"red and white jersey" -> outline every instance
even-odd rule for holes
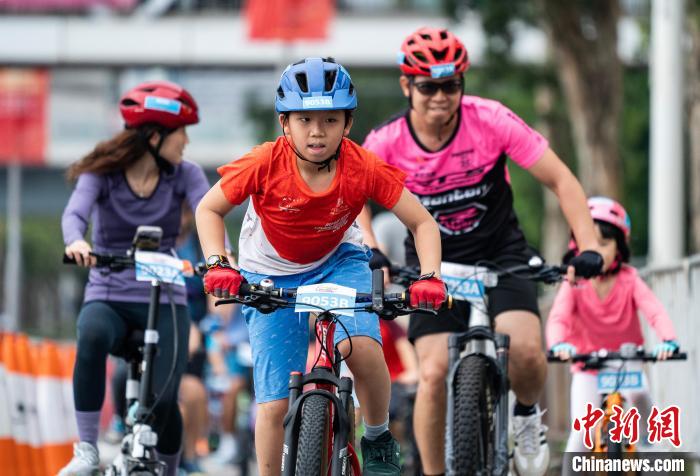
[[[405,174],[348,139],[343,139],[333,182],[327,190],[319,193],[313,192],[304,181],[297,167],[297,156],[283,136],[273,142],[268,142],[254,148],[243,157],[219,168],[221,188],[229,202],[237,206],[250,196],[251,201],[244,219],[239,240],[239,263],[242,269],[259,274],[278,275],[295,274],[311,270],[323,263],[341,244],[347,242],[362,245],[362,236],[355,221],[367,200],[371,199],[390,210],[397,204],[404,187]]]

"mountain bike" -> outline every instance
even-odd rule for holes
[[[454,299],[467,301],[470,305],[469,326],[466,332],[450,334],[448,342],[449,362],[447,381],[447,401],[445,443],[446,475],[482,475],[505,476],[509,471],[508,424],[509,415],[508,394],[510,388],[508,372],[509,336],[495,331],[494,322],[488,313],[487,302],[488,290],[497,286],[499,277],[508,276],[550,284],[560,281],[566,273],[566,266],[547,266],[540,257],[535,256],[526,264],[503,268],[486,261],[481,261],[475,266],[443,262],[441,269],[441,275]],[[412,268],[390,267],[393,282],[404,285],[418,275]]]
[[[592,453],[605,454],[608,458],[621,459],[625,453],[636,453],[636,445],[623,437],[617,442],[611,440],[609,432],[615,427],[612,418],[614,414],[613,409],[615,405],[624,409],[626,400],[622,394],[624,390],[643,390],[643,371],[641,364],[645,362],[660,362],[653,354],[645,352],[644,348],[633,343],[622,344],[618,352],[610,352],[604,349],[586,354],[575,354],[568,360],[561,360],[550,351],[547,356],[548,362],[561,363],[583,363],[582,370],[594,370],[598,372],[597,379],[598,392],[601,396],[600,407],[603,411],[603,415],[594,428]],[[684,352],[676,352],[666,360],[686,360],[688,355]],[[611,475],[620,475],[620,472],[610,472]]]
[[[177,315],[169,284],[184,285],[184,276],[195,272],[190,263],[166,254],[157,252],[162,235],[161,227],[139,226],[130,249],[124,255],[90,253],[96,260],[95,268],[101,268],[106,272],[120,271],[127,268],[136,268],[136,280],[151,281],[151,291],[146,329],[131,329],[119,351],[114,355],[125,359],[128,364],[126,395],[128,413],[126,419],[126,433],[122,439],[120,452],[105,472],[105,476],[163,476],[167,469],[166,464],[158,460],[155,449],[159,437],[152,427],[153,419],[153,409],[161,397],[153,394],[153,362],[157,352],[159,308],[161,288],[165,288],[169,296],[173,321]],[[164,388],[167,388],[175,373],[176,359],[173,360]],[[174,323],[174,355],[177,356],[178,328]],[[75,264],[75,260],[63,255],[64,264]]]
[[[284,420],[285,434],[282,459],[282,476],[328,476],[361,475],[361,467],[354,447],[355,433],[354,404],[352,396],[353,382],[351,378],[340,376],[340,363],[350,355],[342,356],[333,341],[337,325],[344,326],[337,318],[340,312],[355,311],[373,312],[383,319],[393,319],[399,315],[414,312],[437,314],[433,311],[411,309],[409,293],[384,294],[382,270],[374,270],[372,276],[372,293],[356,293],[352,290],[326,283],[294,288],[275,288],[272,280],[266,279],[257,284],[242,284],[237,298],[218,300],[217,305],[235,302],[254,307],[263,313],[271,313],[277,309],[294,307],[298,312],[315,312],[316,356],[315,363],[309,373],[292,372],[289,381],[289,408]],[[352,353],[352,342],[349,337],[350,349]],[[452,301],[448,295],[447,306]],[[311,388],[303,389],[309,383]]]

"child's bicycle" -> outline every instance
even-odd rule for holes
[[[508,424],[509,414],[508,395],[509,391],[508,368],[509,336],[495,332],[493,319],[488,315],[486,303],[489,289],[497,286],[499,277],[508,276],[551,284],[558,282],[566,272],[566,266],[547,266],[540,257],[535,256],[526,264],[505,268],[501,268],[489,262],[483,261],[474,266],[451,263],[442,263],[441,275],[454,299],[467,301],[470,305],[469,327],[466,332],[451,334],[448,341],[449,363],[447,379],[447,404],[445,442],[446,475],[506,476],[509,471]],[[391,267],[393,283],[404,285],[417,277],[415,269],[404,267]]]
[[[337,312],[350,310],[376,313],[380,318],[392,319],[401,314],[412,312],[425,312],[434,315],[434,311],[416,310],[409,307],[410,299],[408,293],[384,294],[382,270],[374,270],[372,277],[372,293],[356,293],[354,298],[338,292],[338,287],[326,284],[321,284],[296,288],[275,288],[272,280],[266,279],[259,284],[243,284],[236,298],[219,300],[217,304],[237,302],[254,307],[264,313],[270,313],[279,308],[294,307],[317,313],[315,325],[316,337],[316,361],[310,373],[293,372],[290,376],[289,410],[284,420],[285,434],[282,461],[282,476],[330,476],[361,475],[361,467],[353,445],[355,432],[354,405],[352,396],[353,382],[350,377],[340,377],[340,365],[343,359],[333,342],[337,324],[343,325],[337,318]],[[303,390],[306,384],[313,384],[313,390]],[[452,301],[448,295],[447,306]]]
[[[568,360],[561,360],[550,351],[547,357],[549,362],[562,363],[583,363],[582,370],[598,370],[597,380],[598,392],[601,396],[600,407],[604,412],[602,418],[594,427],[592,453],[606,454],[608,458],[621,459],[624,453],[636,453],[636,445],[623,437],[619,442],[611,441],[609,433],[614,424],[612,418],[614,414],[613,409],[615,405],[621,408],[625,408],[625,399],[621,392],[625,390],[641,390],[643,386],[643,370],[641,364],[645,362],[659,362],[653,354],[644,351],[643,347],[632,343],[621,345],[619,351],[609,352],[605,349],[585,354],[577,354]],[[687,360],[687,354],[683,352],[676,352],[666,360]]]
[[[126,397],[128,412],[126,420],[127,430],[121,442],[121,451],[105,471],[105,476],[161,476],[166,474],[167,467],[165,463],[158,460],[155,449],[159,437],[152,427],[153,409],[161,397],[153,394],[153,362],[157,352],[159,307],[161,287],[165,287],[170,298],[171,306],[175,306],[168,283],[180,284],[179,278],[183,277],[185,273],[194,272],[190,263],[179,260],[169,255],[155,251],[159,248],[162,231],[160,227],[146,226],[139,226],[135,235],[131,249],[124,255],[90,253],[96,260],[95,268],[102,268],[104,272],[119,271],[128,268],[137,268],[137,279],[151,281],[151,291],[147,326],[143,330],[131,329],[116,356],[125,359],[128,365],[128,373],[126,389]],[[166,388],[174,375],[176,364],[174,359],[164,388]],[[76,264],[75,260],[64,255],[63,264]],[[175,342],[178,342],[177,325],[173,325]],[[177,314],[174,308],[171,314],[174,320]]]

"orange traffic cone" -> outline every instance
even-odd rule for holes
[[[60,362],[58,347],[53,342],[44,341],[39,348],[39,356],[37,368],[36,398],[40,425],[40,432],[44,462],[45,474],[54,475],[71,459],[73,435],[66,427],[66,415],[73,419],[73,408],[68,406],[63,396],[63,373]]]
[[[0,333],[0,468],[7,468],[11,469],[16,467],[15,455],[16,449],[12,434],[11,409],[11,401],[8,389],[7,373],[5,360],[6,358],[5,353],[11,350],[9,341],[11,339],[9,334]]]

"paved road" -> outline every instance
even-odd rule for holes
[[[207,476],[240,476],[240,472],[239,469],[232,466],[220,466],[209,460],[205,459],[202,462],[202,466]],[[101,461],[103,466],[107,466],[117,455],[119,451],[119,446],[100,441],[98,445],[100,451]],[[255,476],[258,474],[256,465],[252,464],[250,469],[249,476]]]

